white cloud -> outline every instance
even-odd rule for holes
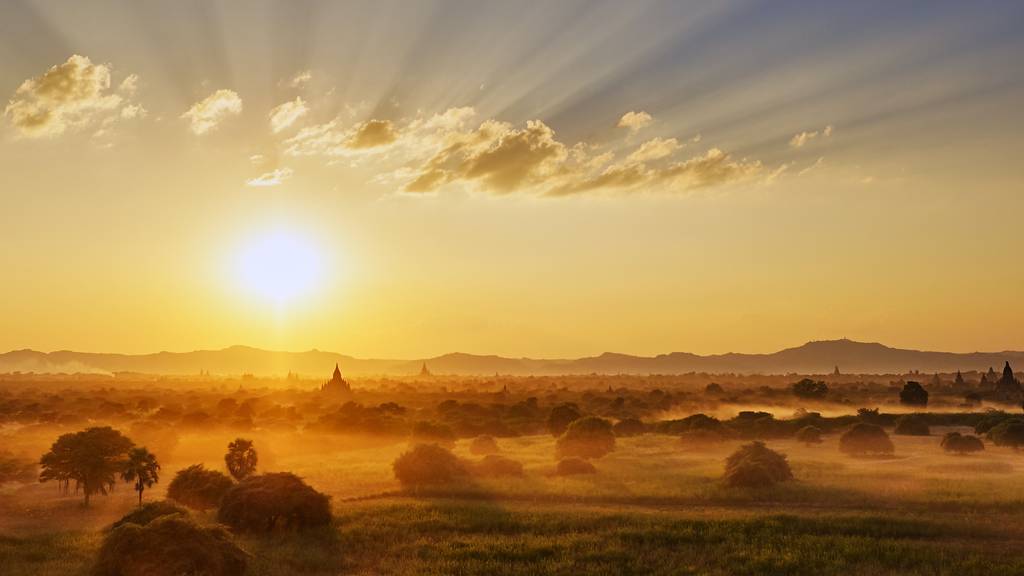
[[[190,121],[190,130],[197,135],[202,135],[216,128],[225,119],[230,116],[238,116],[242,111],[243,105],[241,99],[237,93],[228,89],[219,89],[204,99],[196,103],[180,117]]]
[[[253,187],[269,187],[276,186],[280,184],[291,177],[294,173],[292,169],[286,167],[284,168],[278,168],[270,172],[262,174],[255,178],[251,179],[246,182],[246,186]]]
[[[652,123],[652,116],[648,113],[644,111],[629,111],[622,116],[618,122],[617,127],[629,129],[632,134]]]
[[[797,134],[792,137],[789,142],[790,147],[795,148],[800,148],[810,143],[811,141],[820,136],[824,138],[830,137],[833,133],[833,125],[827,125],[820,131],[804,131]]]
[[[307,83],[312,79],[312,74],[310,70],[305,70],[298,73],[288,81],[288,86],[295,88],[299,88],[303,86]]]
[[[797,174],[797,176],[803,176],[810,172],[815,170],[821,166],[824,161],[824,157],[819,157],[815,162],[808,166],[800,170]]]
[[[308,113],[308,108],[301,97],[296,97],[293,101],[284,102],[270,111],[269,118],[270,127],[273,133],[278,133],[290,127],[299,119]]]
[[[670,156],[681,147],[677,139],[673,138],[654,138],[641,144],[639,148],[627,157],[627,162],[647,162],[656,160]]]
[[[118,118],[128,119],[141,116],[142,108],[136,104],[128,104],[137,89],[138,78],[133,75],[126,77],[117,90],[111,90],[111,66],[107,64],[95,64],[87,57],[75,54],[63,63],[52,67],[40,76],[26,80],[19,86],[4,109],[4,114],[21,135],[28,137],[50,137],[60,135],[67,131]]]

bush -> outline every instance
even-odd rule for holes
[[[473,466],[473,471],[480,476],[523,476],[523,466],[520,462],[495,454],[491,454],[486,456],[478,463]]]
[[[840,451],[853,455],[884,454],[890,454],[894,452],[894,446],[885,430],[878,425],[861,422],[854,425],[840,437],[839,445]]]
[[[415,443],[433,443],[448,447],[453,447],[457,437],[450,427],[444,424],[426,421],[419,421],[414,424],[412,428],[412,441]]]
[[[1011,447],[1018,450],[1024,443],[1024,421],[1016,419],[1009,419],[991,428],[988,433],[988,436],[995,445]]]
[[[491,436],[487,435],[481,435],[472,440],[469,447],[469,452],[474,455],[480,456],[494,454],[500,451],[495,439]]]
[[[558,476],[566,476],[586,474],[595,474],[597,471],[593,464],[581,458],[566,458],[558,462],[555,473]]]
[[[796,440],[807,445],[820,443],[822,442],[821,431],[817,426],[809,425],[798,430],[795,435]]]
[[[167,501],[156,501],[147,504],[126,515],[111,526],[111,530],[128,523],[144,526],[160,517],[177,514],[188,518],[188,512],[187,510]]]
[[[689,430],[685,430],[679,434],[680,442],[684,447],[693,448],[708,448],[730,439],[733,437],[724,427],[715,429],[709,428],[694,428]]]
[[[599,458],[615,449],[615,436],[612,430],[612,425],[606,420],[597,417],[589,416],[575,421],[567,428],[565,432],[556,442],[556,453],[559,460],[569,457],[590,458]]]
[[[234,486],[224,495],[218,514],[218,521],[240,531],[258,532],[279,529],[302,529],[326,525],[331,521],[329,497],[315,490],[293,473],[269,473],[249,477]]]
[[[218,527],[204,527],[181,515],[164,515],[145,525],[125,523],[111,531],[102,544],[93,571],[93,576],[179,576],[187,574],[209,576],[242,576],[246,571],[247,555],[233,543],[226,531]]]
[[[743,445],[727,458],[724,479],[725,483],[731,486],[750,487],[762,487],[771,486],[779,482],[792,480],[793,476],[789,465],[784,455],[768,448],[762,442],[756,441],[749,444]]]
[[[898,419],[894,431],[896,435],[926,436],[930,435],[930,428],[926,419],[920,415],[914,414],[909,414],[903,416]]]
[[[962,435],[957,432],[946,433],[941,442],[941,447],[947,452],[959,454],[964,454],[983,451],[985,446],[979,437],[972,435]]]
[[[440,446],[433,444],[419,444],[398,457],[393,464],[393,470],[396,477],[404,487],[414,487],[447,484],[466,474],[465,466],[452,452]]]
[[[614,424],[613,429],[614,434],[618,437],[628,437],[640,435],[645,433],[646,428],[642,421],[636,418],[626,418]]]
[[[918,382],[908,381],[899,394],[901,404],[907,405],[922,406],[927,406],[929,394]]]
[[[571,423],[579,419],[582,415],[575,404],[568,403],[558,405],[552,408],[547,419],[547,427],[550,434],[555,437],[559,437],[563,435]]]
[[[809,378],[805,378],[793,384],[792,389],[793,394],[798,397],[808,399],[820,399],[825,397],[829,390],[827,384],[822,381],[815,381]]]
[[[182,470],[177,473],[168,487],[167,497],[172,499],[190,508],[198,510],[205,510],[218,507],[224,495],[234,484],[228,476],[218,471],[206,469],[202,464],[196,464]]]

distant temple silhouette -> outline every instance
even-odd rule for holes
[[[428,368],[425,362],[423,362],[421,368],[421,370],[419,374],[419,377],[424,378],[428,378],[432,376],[433,375]]]
[[[351,389],[349,385],[342,376],[337,362],[331,379],[322,385],[321,390],[324,393],[332,395],[347,395],[351,393]]]
[[[1021,393],[1021,386],[1015,377],[1008,360],[1005,364],[1001,378],[996,383],[996,394],[1000,397],[1006,399],[1018,399]]]

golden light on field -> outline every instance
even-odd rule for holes
[[[236,268],[237,280],[243,290],[264,300],[279,306],[288,304],[312,293],[323,279],[323,259],[321,251],[311,239],[296,231],[275,230],[257,235],[243,244],[237,255]]]

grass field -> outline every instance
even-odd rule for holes
[[[787,440],[769,443],[789,456],[797,481],[766,490],[729,489],[719,482],[724,457],[736,446],[735,442],[700,451],[684,449],[674,437],[651,435],[620,439],[617,451],[597,461],[598,475],[568,478],[551,477],[553,440],[544,436],[500,440],[504,454],[525,463],[524,478],[489,479],[412,494],[402,493],[391,473],[390,462],[407,447],[403,444],[356,447],[337,437],[332,443],[291,449],[296,438],[262,439],[275,469],[296,471],[315,487],[332,495],[335,520],[330,528],[312,532],[240,538],[241,545],[252,555],[252,575],[319,574],[951,574],[1024,574],[1024,486],[1020,455],[1011,450],[992,447],[980,455],[959,457],[943,454],[938,447],[941,430],[928,437],[895,437],[896,457],[885,459],[856,459],[839,455],[834,436],[811,448]],[[50,485],[8,490],[0,496],[0,573],[13,576],[87,574],[104,526],[132,508],[132,494],[125,488],[83,510],[75,499],[58,498]],[[216,467],[219,444],[205,453],[208,440],[186,437],[179,452],[191,459],[165,467],[165,478],[196,458]],[[469,458],[464,440],[455,451]],[[146,499],[160,498],[157,488]]]

